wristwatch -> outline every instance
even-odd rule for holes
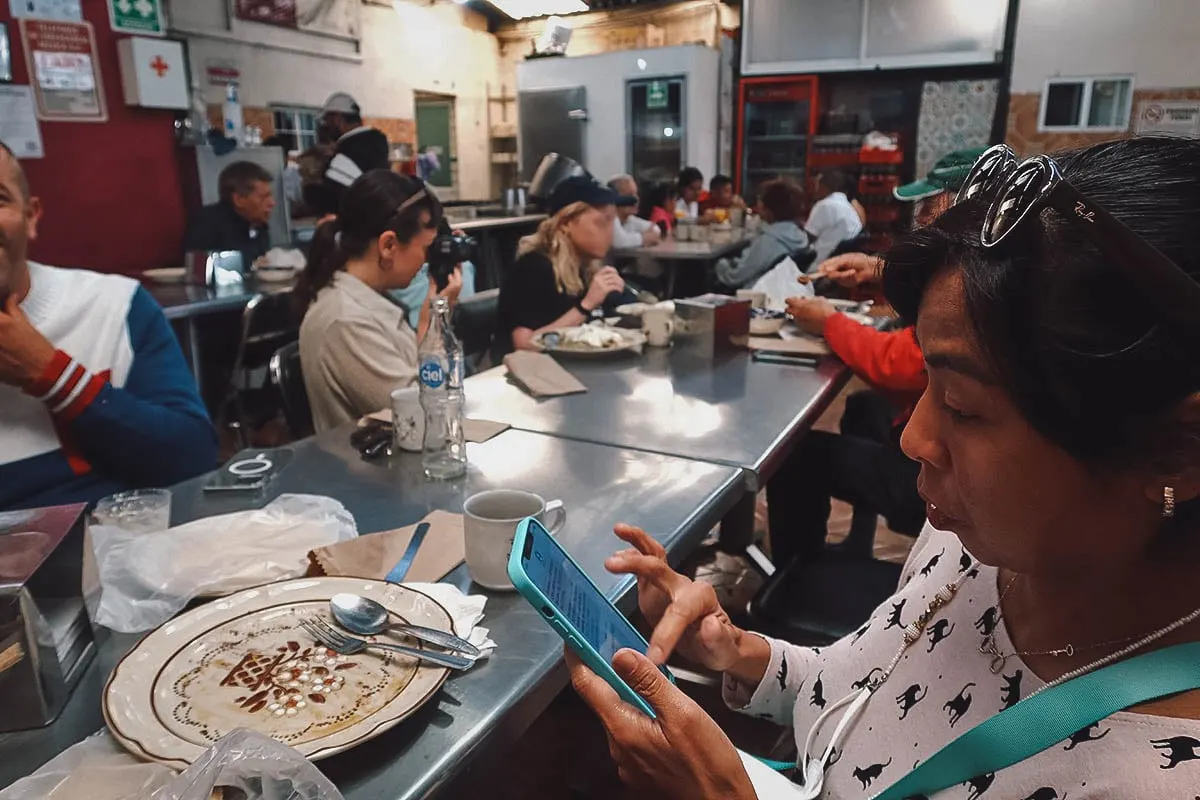
[[[574,308],[584,315],[586,317],[590,317],[595,309],[590,310],[584,307],[583,302],[583,297],[575,303]]]

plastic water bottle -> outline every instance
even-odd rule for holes
[[[244,123],[242,109],[239,99],[239,90],[236,82],[230,82],[226,89],[226,100],[223,106],[223,131],[225,136],[234,140],[241,144],[244,136]]]
[[[463,422],[464,405],[463,386],[464,359],[461,345],[451,329],[449,301],[438,296],[433,302],[431,323],[418,348],[419,374],[419,395],[426,422],[422,464],[426,477],[436,480],[452,479],[465,473],[467,464]]]

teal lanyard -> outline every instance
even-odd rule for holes
[[[1200,688],[1200,643],[1187,643],[1140,655],[1081,676],[1031,696],[964,733],[877,796],[873,800],[902,800],[916,796],[927,796],[984,774],[998,772],[1069,738],[1073,734],[1117,712],[1157,698]]]

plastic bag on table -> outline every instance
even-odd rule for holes
[[[222,791],[219,797],[229,800],[343,800],[342,794],[314,765],[290,747],[259,733],[240,728],[228,734],[212,746],[186,770],[149,796],[149,800],[210,800],[219,786]]]
[[[802,273],[795,261],[790,257],[786,257],[755,282],[752,287],[753,291],[766,293],[767,297],[766,307],[773,310],[780,311],[786,310],[786,299],[790,297],[814,297],[814,290],[811,284],[800,284],[797,279]]]
[[[133,534],[114,527],[95,526],[88,529],[96,572],[96,586],[87,590],[89,615],[93,622],[124,634],[149,630],[165,622],[195,597],[224,595],[255,585],[304,576],[308,567],[308,551],[357,537],[354,519],[340,503],[328,497],[309,495],[282,495],[263,508],[204,518],[162,532]]]
[[[128,798],[145,798],[176,775],[174,771],[162,765],[139,761],[121,748],[105,729],[57,755],[34,773],[15,782],[0,792],[0,800],[124,800]]]

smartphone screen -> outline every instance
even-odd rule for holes
[[[619,649],[628,648],[644,653],[647,645],[634,627],[596,588],[587,577],[540,524],[531,520],[522,556],[523,566],[529,579],[554,605],[559,613],[572,624],[575,628],[609,665]]]

